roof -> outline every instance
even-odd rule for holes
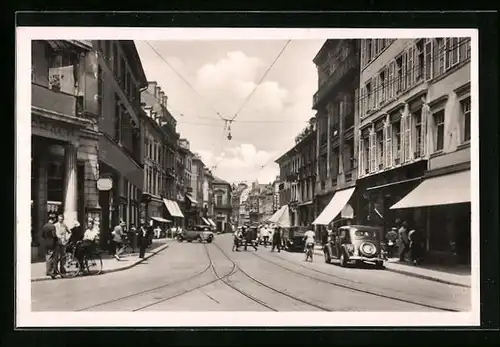
[[[214,177],[213,184],[222,184],[229,185],[231,184],[224,180],[223,180],[216,176],[212,176]]]
[[[119,40],[120,43],[124,52],[127,54],[129,59],[132,59],[132,61],[129,60],[129,65],[135,76],[139,82],[139,87],[144,88],[148,86],[148,82],[141,61],[135,44],[133,40]]]

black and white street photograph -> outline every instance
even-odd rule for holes
[[[196,325],[196,317],[204,317],[201,325],[220,324],[276,324],[369,325],[476,325],[479,309],[479,181],[477,33],[467,29],[406,30],[282,29],[171,29],[69,28],[19,28],[17,40],[17,232],[16,237],[17,317],[28,325],[54,326],[139,323],[159,326]]]

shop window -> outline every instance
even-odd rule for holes
[[[444,144],[444,124],[445,114],[444,109],[433,114],[434,121],[435,127],[435,151],[439,151],[443,150]]]
[[[471,101],[470,97],[468,97],[460,102],[461,106],[462,117],[463,127],[463,142],[468,142],[470,141],[471,133]]]
[[[48,163],[47,170],[47,200],[50,201],[62,202],[64,199],[64,167],[62,162],[56,161],[52,161]]]

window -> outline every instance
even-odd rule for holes
[[[407,87],[411,87],[413,85],[415,72],[414,55],[414,47],[410,46],[407,51],[407,64],[406,69],[407,67],[406,74],[406,85]]]
[[[386,100],[387,99],[386,92],[386,78],[387,70],[385,67],[385,69],[381,71],[379,77],[380,85],[379,87],[381,91],[380,92],[380,101],[379,99],[380,104],[383,104]]]
[[[450,68],[455,65],[458,64],[459,60],[459,51],[458,38],[447,38],[446,41],[446,69]]]
[[[362,173],[368,173],[369,171],[369,154],[370,148],[369,137],[365,137],[363,140],[363,168],[364,172]]]
[[[395,73],[396,85],[396,89],[395,93],[397,94],[401,92],[404,88],[404,84],[403,63],[403,57],[402,55],[396,58],[396,68]]]
[[[383,131],[381,130],[376,133],[377,147],[377,157],[378,169],[383,169],[384,165],[384,140]]]
[[[389,71],[387,85],[388,92],[387,90],[389,100],[393,98],[394,97],[396,92],[396,88],[395,73],[396,65],[395,61],[392,61],[389,66]]]
[[[367,63],[373,59],[372,48],[372,41],[371,39],[367,39],[366,42],[367,61]]]
[[[445,39],[443,38],[436,38],[434,43],[434,47],[435,49],[433,53],[434,55],[434,62],[433,67],[434,72],[433,77],[436,77],[444,73],[445,67],[445,53],[446,55],[445,48]]]
[[[112,46],[113,48],[112,56],[113,62],[113,71],[116,77],[118,73],[118,43],[114,42]]]
[[[103,86],[103,80],[102,69],[100,65],[98,67],[98,75],[97,79],[98,79],[97,91],[97,95],[98,109],[101,115],[103,114],[102,107]]]
[[[463,130],[463,142],[467,142],[470,141],[471,135],[471,102],[470,97],[468,97],[460,102],[461,104],[461,108],[463,119],[463,125],[464,123]]]
[[[366,89],[367,110],[366,110],[367,112],[371,110],[372,108],[372,89],[371,82],[368,82],[366,85],[365,89]]]
[[[415,78],[417,82],[422,80],[424,78],[425,64],[424,39],[421,39],[417,41],[416,46],[416,55],[415,59],[416,69],[416,74]]]
[[[435,151],[438,151],[443,150],[444,144],[444,118],[445,114],[443,109],[433,114],[434,121],[435,127]]]
[[[121,139],[120,133],[121,131],[121,109],[118,96],[115,95],[115,108],[114,127],[114,140],[119,143]]]
[[[401,152],[401,123],[402,122],[398,121],[392,124],[392,127],[394,136],[393,147],[393,152],[394,162],[397,166],[400,162]]]
[[[421,109],[412,114],[413,120],[413,124],[415,124],[415,149],[414,158],[417,158],[424,154],[421,151],[423,138],[422,137],[423,133],[422,120],[422,113]]]
[[[432,39],[426,39],[424,48],[425,52],[424,51],[425,57],[425,80],[430,80],[432,77]]]
[[[118,80],[120,85],[124,90],[125,88],[126,68],[126,66],[125,59],[122,57],[120,60],[120,73],[118,76]]]
[[[49,60],[49,88],[55,90],[74,95],[76,94],[76,88],[78,84],[78,74],[75,67],[77,63],[77,57],[75,54],[66,52],[53,52]]]

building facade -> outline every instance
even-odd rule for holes
[[[99,160],[100,176],[112,178],[113,185],[110,194],[100,191],[100,205],[102,209],[102,239],[105,243],[109,235],[108,231],[122,220],[128,225],[139,223],[141,218],[146,218],[145,209],[142,200],[142,192],[144,181],[143,171],[144,145],[144,129],[140,127],[141,99],[141,91],[146,89],[148,85],[137,50],[133,41],[126,40],[120,41],[106,41],[96,41],[98,52],[98,91],[101,113],[99,125],[100,134],[99,143]]]
[[[190,144],[188,140],[184,138],[179,138],[178,143],[176,157],[176,177],[177,203],[185,217],[183,221],[185,226],[191,226],[195,225],[198,218],[198,210],[196,202],[191,196],[192,190],[192,162],[193,154],[190,149]]]
[[[97,181],[99,177],[98,151],[99,143],[99,119],[101,112],[98,96],[98,60],[93,42],[86,41],[52,40],[44,41],[34,40],[32,44],[32,81],[31,128],[32,132],[31,179],[31,210],[32,260],[37,260],[44,254],[40,246],[40,232],[50,213],[64,214],[67,225],[72,226],[77,219],[83,226],[89,218],[95,218],[99,225],[101,217],[97,187]]]
[[[258,223],[262,223],[268,220],[274,213],[274,188],[272,184],[268,184],[262,189],[259,195],[258,200]]]
[[[359,167],[360,185],[367,198],[364,217],[373,223],[389,227],[396,218],[407,221],[411,229],[419,230],[425,236],[428,258],[437,257],[441,260],[466,263],[470,262],[470,73],[470,38],[421,38],[415,39],[381,40],[363,40],[361,60],[360,138]],[[423,195],[433,196],[435,201],[427,201],[417,194],[433,184],[437,187]],[[456,191],[461,191],[463,196],[458,198]]]
[[[202,186],[203,192],[202,204],[203,208],[203,217],[212,219],[213,221],[214,215],[214,196],[213,187],[214,177],[212,173],[209,169],[205,167],[204,169],[203,182]]]
[[[214,205],[214,214],[216,227],[217,231],[224,232],[231,232],[232,199],[232,188],[231,184],[219,178],[214,177],[213,183]]]
[[[195,205],[196,210],[198,219],[194,221],[197,224],[204,224],[201,223],[204,212],[202,203],[203,199],[203,179],[205,166],[200,155],[194,153],[192,159],[192,170],[191,185],[192,191],[190,195],[192,201],[192,205]]]
[[[360,40],[327,40],[313,60],[318,70],[318,90],[313,97],[313,109],[317,110],[316,119],[317,130],[316,135],[316,157],[317,161],[315,189],[315,197],[316,217],[320,214],[331,201],[337,191],[345,190],[355,186],[356,178],[357,143],[356,120],[360,70],[359,65]],[[342,223],[342,213],[332,217],[336,223]],[[356,194],[346,204],[355,206]]]
[[[233,225],[240,226],[244,223],[240,221],[240,214],[241,210],[240,208],[240,204],[242,200],[242,194],[248,187],[249,186],[245,183],[242,182],[238,184],[233,184],[232,189],[232,221]]]
[[[297,225],[304,226],[308,226],[314,221],[315,215],[315,200],[314,195],[316,180],[316,145],[317,137],[314,123],[309,132],[302,137],[296,145],[299,156],[299,168],[297,178],[298,184],[296,197],[297,201],[295,208],[296,211]]]

